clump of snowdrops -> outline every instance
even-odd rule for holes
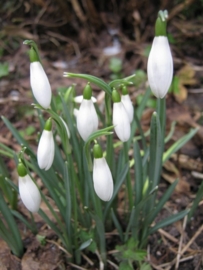
[[[81,96],[75,96],[75,85],[69,86],[66,91],[59,91],[58,95],[62,106],[58,108],[47,76],[43,68],[37,46],[34,41],[28,40],[24,41],[30,48],[30,82],[35,102],[34,106],[37,111],[42,132],[38,142],[38,148],[36,154],[10,122],[4,116],[2,119],[13,134],[16,139],[22,146],[20,153],[15,153],[3,145],[2,153],[15,158],[19,177],[18,186],[8,179],[4,184],[4,191],[9,184],[14,191],[18,192],[24,205],[32,213],[37,211],[47,224],[59,237],[61,246],[66,249],[70,261],[81,264],[81,252],[85,250],[96,254],[100,263],[101,270],[107,262],[107,249],[105,233],[116,230],[118,237],[117,242],[123,245],[133,242],[138,250],[146,247],[148,236],[161,228],[179,220],[188,214],[193,215],[189,208],[174,214],[156,223],[155,219],[158,214],[171,195],[178,181],[170,185],[160,200],[156,200],[159,186],[162,165],[172,154],[180,149],[198,130],[194,129],[180,139],[167,150],[163,146],[172,136],[174,127],[165,135],[165,98],[173,77],[173,60],[166,33],[166,26],[167,12],[160,11],[155,26],[155,36],[149,56],[147,69],[149,85],[139,107],[134,108],[128,93],[128,86],[132,87],[136,79],[135,75],[122,79],[118,79],[107,83],[100,79],[91,75],[83,74],[64,73],[65,77],[78,78],[88,81]],[[22,256],[23,245],[16,227],[12,214],[5,214],[8,207],[1,198],[0,207],[10,229],[10,233],[15,235],[14,240],[4,237],[16,256]],[[151,124],[148,136],[143,132],[140,121],[142,114],[152,90],[156,98],[156,109],[151,117]],[[98,107],[96,98],[92,96],[92,89],[95,85],[105,92],[104,109]],[[39,207],[42,199],[52,213],[52,219]],[[37,177],[41,179],[43,185],[48,191],[48,197],[39,189],[36,182]],[[13,214],[24,222],[31,230],[37,230],[17,212],[12,210]],[[120,265],[133,268],[133,260],[125,259]],[[124,204],[122,210],[118,196],[121,189],[124,195]],[[0,221],[0,235],[6,235],[3,221]],[[54,209],[47,198],[51,196],[55,204]],[[8,193],[6,197],[11,204],[12,196]],[[197,200],[192,208],[192,212],[197,204]],[[46,120],[44,115],[49,116]]]

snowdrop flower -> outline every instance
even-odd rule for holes
[[[104,201],[108,201],[112,198],[113,192],[113,181],[111,172],[105,158],[103,156],[101,148],[99,144],[95,144],[93,150],[94,155],[93,168],[93,179],[94,189],[97,195],[100,199]]]
[[[129,140],[131,132],[130,123],[129,117],[127,112],[122,102],[120,96],[116,90],[114,89],[112,93],[112,98],[114,103],[113,106],[113,123],[115,131],[119,139],[123,142],[125,142]]]
[[[83,94],[83,99],[78,112],[77,111],[76,116],[77,128],[79,133],[83,140],[86,141],[91,134],[98,129],[98,125],[99,123],[97,114],[91,98],[92,94],[92,90],[89,84],[90,83],[88,83],[85,88]]]
[[[30,55],[30,82],[33,94],[38,103],[44,108],[46,109],[50,107],[52,93],[50,84],[46,74],[40,62],[39,56],[37,51],[36,50],[36,44],[32,41],[25,41],[24,44],[32,45],[29,53]],[[34,46],[33,44],[35,44],[35,48]]]
[[[80,96],[76,96],[74,99],[74,102],[78,103],[82,103],[83,99],[83,95],[78,95]],[[96,104],[97,100],[96,98],[92,96],[91,99],[94,104],[95,102]]]
[[[52,125],[51,118],[49,118],[46,123],[40,139],[37,152],[37,159],[39,167],[42,169],[48,170],[51,166],[53,162],[55,149],[53,136],[52,129],[51,131]]]
[[[121,100],[124,106],[129,118],[130,124],[133,120],[134,113],[134,109],[132,103],[132,102],[128,93],[126,86],[124,86],[123,85],[122,90]]]
[[[155,35],[149,56],[148,61],[147,69],[149,85],[154,95],[158,98],[164,98],[171,84],[173,75],[173,63],[172,56],[169,45],[168,39],[166,35],[166,22],[167,14],[166,12],[162,12],[160,17],[157,18],[155,29]]]
[[[22,162],[21,161],[18,165],[18,168],[17,168],[19,176],[19,193],[22,201],[26,208],[31,212],[38,212],[40,206],[41,200],[41,196],[38,188],[31,178],[27,173],[26,169]]]

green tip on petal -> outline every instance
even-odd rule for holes
[[[30,60],[31,64],[33,62],[41,62],[41,61],[37,45],[33,40],[25,40],[23,43],[23,44],[31,46],[29,47],[31,48],[29,52]]]
[[[17,167],[18,175],[21,177],[23,177],[27,175],[27,171],[25,167],[21,161],[19,161],[19,163]]]
[[[49,118],[46,122],[44,128],[44,130],[51,131],[52,129],[52,118]]]
[[[93,150],[94,158],[102,158],[103,156],[103,154],[101,146],[97,143],[97,144],[94,145]]]
[[[92,96],[92,89],[89,82],[88,83],[85,87],[83,93],[83,98],[87,100],[90,100]]]
[[[113,89],[112,94],[112,99],[114,103],[117,102],[121,102],[121,99],[120,94],[115,90],[117,89]]]
[[[30,61],[31,63],[36,62],[40,62],[39,58],[37,53],[33,47],[31,47],[29,53]]]
[[[122,95],[128,95],[128,91],[126,86],[124,84],[122,87]]]
[[[155,36],[166,36],[167,34],[166,35],[166,30],[167,22],[168,14],[167,10],[163,11],[159,11],[157,21],[156,19],[155,30]]]

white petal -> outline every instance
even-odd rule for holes
[[[171,84],[173,75],[173,61],[168,41],[167,37],[163,36],[159,36],[154,38],[151,50],[149,56],[147,69],[148,77],[149,84],[152,91],[157,98],[162,98],[166,95],[169,88]]]
[[[68,127],[66,123],[63,119],[64,118],[60,117],[65,127],[67,134],[68,138],[70,138],[70,132]]]
[[[45,72],[40,62],[32,62],[30,65],[30,80],[31,86],[33,93],[34,96],[37,101],[42,107],[47,109],[50,105],[51,101],[51,89],[49,81]]]
[[[22,201],[26,208],[31,212],[37,212],[39,209],[41,201],[41,196],[39,191],[35,183],[34,183],[29,175],[27,175],[23,177],[19,177],[19,193]]]
[[[82,103],[83,99],[83,95],[78,95],[80,96],[76,96],[74,99],[75,102],[78,103]],[[95,102],[96,104],[97,100],[96,98],[92,96],[91,99],[94,104]]]
[[[83,100],[79,109],[76,120],[77,120],[77,128],[80,135],[85,142],[89,136],[95,131],[98,129],[98,117],[94,106],[92,100],[88,100],[84,99]]]
[[[123,95],[121,96],[121,100],[124,106],[129,118],[130,122],[130,124],[133,120],[134,113],[134,109],[130,98],[128,94],[127,95]]]
[[[52,131],[43,130],[39,143],[38,147],[37,156],[38,164],[41,169],[43,169],[48,170],[51,166],[53,162],[55,149],[53,135]]]
[[[79,111],[78,109],[74,108],[73,113],[76,118],[77,118]]]
[[[95,191],[99,198],[103,200],[104,201],[108,201],[112,198],[113,190],[113,182],[112,175],[109,168],[105,158],[101,157],[103,158],[96,158],[94,159],[93,170],[93,182]]]
[[[130,137],[131,131],[129,118],[127,113],[122,102],[115,102],[113,105],[113,123],[115,131],[119,139],[124,142],[128,141],[128,140]]]

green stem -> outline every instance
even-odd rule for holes
[[[129,169],[126,176],[127,190],[127,194],[129,201],[129,209],[131,212],[131,210],[133,206],[133,196],[132,187],[130,174]],[[125,163],[128,163],[129,162],[128,151],[128,143],[126,142],[124,142],[124,153]]]

